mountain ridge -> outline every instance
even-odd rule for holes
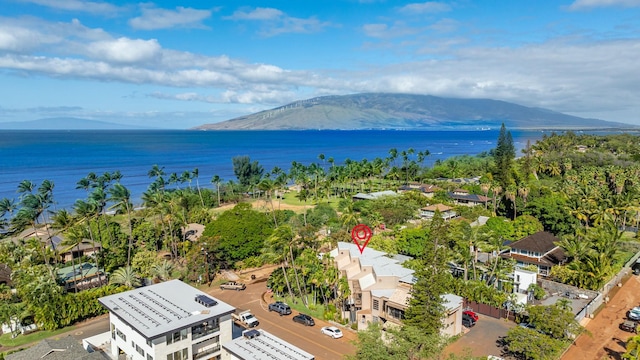
[[[70,117],[55,117],[51,118],[45,118],[27,121],[15,122],[0,122],[0,129],[5,130],[138,130],[149,130],[154,128],[113,123],[105,121],[94,120]]]
[[[200,125],[192,129],[201,130],[375,130],[379,129],[416,130],[469,130],[485,128],[498,127],[504,122],[507,127],[522,129],[593,129],[616,128],[637,128],[633,125],[596,119],[589,119],[565,114],[548,109],[528,107],[500,100],[447,98],[425,95],[378,93],[365,93],[361,94],[325,96],[296,101],[279,107],[216,123]]]

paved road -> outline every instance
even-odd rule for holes
[[[310,327],[292,322],[292,316],[298,313],[294,311],[292,315],[282,316],[274,312],[269,312],[267,308],[268,304],[262,301],[261,297],[267,290],[265,281],[247,285],[247,289],[243,291],[236,291],[222,290],[213,288],[207,292],[213,296],[239,309],[250,309],[260,322],[259,327],[314,355],[317,360],[331,360],[340,359],[346,354],[355,354],[355,346],[350,342],[356,338],[356,334],[348,330],[342,330],[345,335],[342,339],[333,339],[320,333],[321,326],[331,325],[324,321],[315,318],[316,326]]]

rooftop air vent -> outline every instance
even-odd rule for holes
[[[206,307],[210,307],[214,306],[218,304],[218,302],[211,298],[205,295],[198,295],[195,297],[195,301],[200,304]]]

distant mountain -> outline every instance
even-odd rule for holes
[[[123,130],[146,129],[150,129],[148,128],[119,124],[108,122],[76,118],[60,118],[47,118],[29,121],[19,122],[0,122],[0,129],[7,130]]]
[[[470,99],[444,98],[426,95],[373,93],[351,95],[318,97],[299,101],[269,110],[213,124],[205,124],[194,128],[202,130],[286,130],[331,129],[357,130],[370,129],[443,130],[447,129],[468,130],[499,127],[503,122],[508,128],[529,129],[590,129],[613,128],[635,128],[633,125],[576,117],[545,109],[527,107],[508,102],[486,99]]]

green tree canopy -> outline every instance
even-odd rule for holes
[[[268,238],[273,231],[272,223],[267,214],[253,210],[250,204],[246,203],[240,203],[230,210],[225,211],[215,220],[206,226],[200,241],[213,243],[216,255],[222,261],[230,264],[259,254],[264,245],[264,239]]]
[[[232,158],[233,168],[234,173],[241,185],[247,186],[251,185],[258,184],[264,172],[264,168],[256,161],[251,162],[249,156],[237,156]]]

